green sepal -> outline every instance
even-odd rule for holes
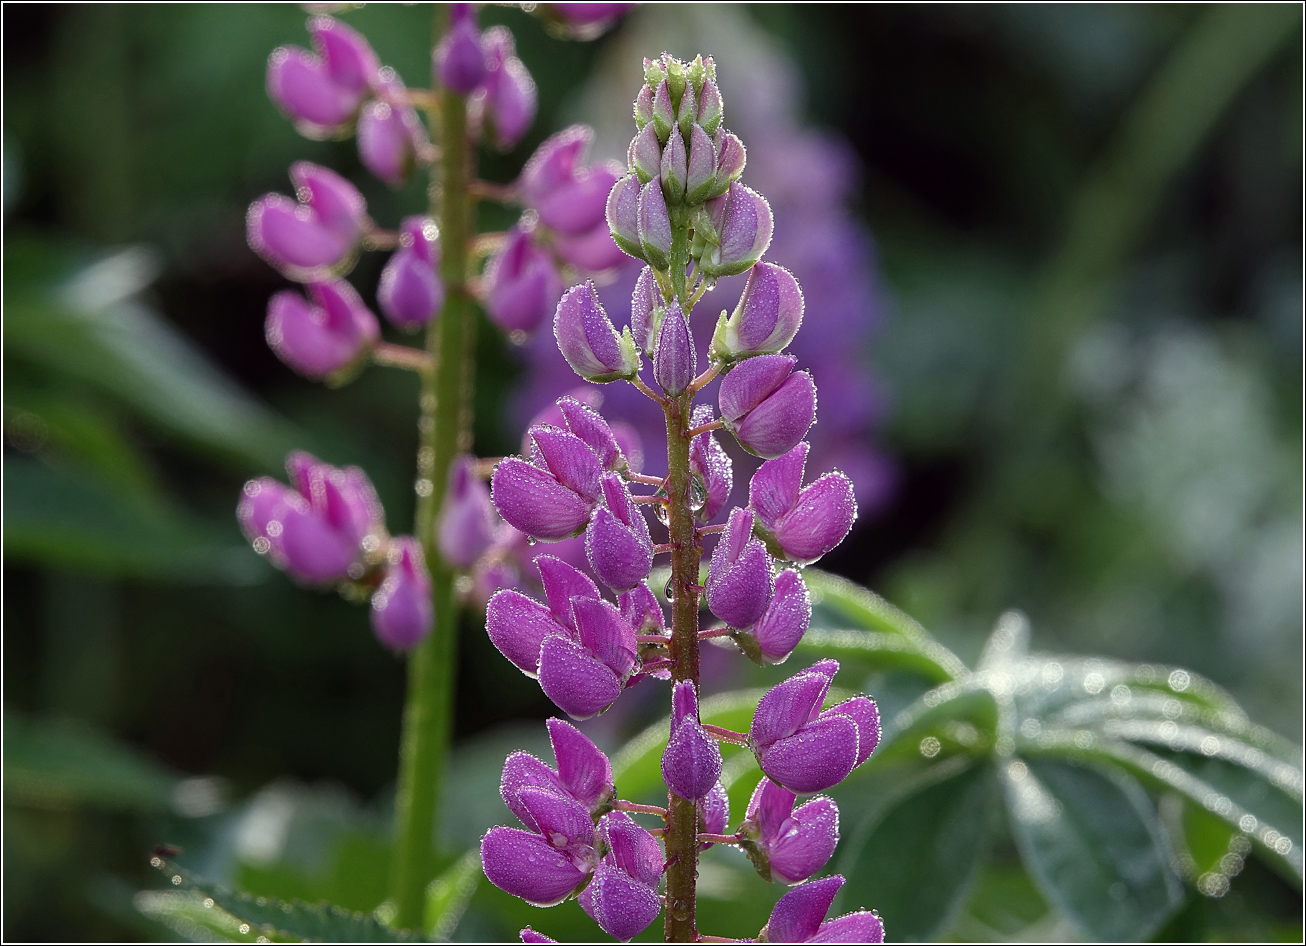
[[[752,633],[745,631],[734,631],[729,635],[744,655],[759,667],[766,665],[760,647]]]

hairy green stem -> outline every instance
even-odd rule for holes
[[[435,520],[444,498],[449,465],[456,453],[470,448],[470,398],[474,320],[473,303],[466,284],[467,247],[473,231],[468,194],[470,155],[466,132],[466,102],[459,95],[444,90],[431,110],[432,133],[438,123],[443,153],[440,184],[432,187],[432,214],[439,221],[442,253],[441,272],[447,297],[442,311],[427,331],[426,348],[433,368],[422,373],[415,534],[422,544],[432,584],[433,630],[410,656],[396,804],[396,836],[392,875],[396,927],[417,929],[423,924],[426,887],[435,870],[434,843],[437,807],[451,736],[459,614],[454,589],[454,570],[441,560],[435,541]]]

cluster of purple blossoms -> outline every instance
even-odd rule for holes
[[[544,600],[504,587],[487,602],[487,633],[496,647],[570,717],[580,720],[602,712],[643,678],[671,679],[669,737],[661,759],[668,808],[617,801],[606,759],[562,721],[550,721],[558,771],[519,753],[504,764],[503,799],[526,829],[494,827],[482,841],[482,865],[491,883],[536,905],[552,905],[573,894],[605,932],[625,940],[646,928],[692,876],[698,849],[717,842],[742,848],[764,879],[802,885],[782,898],[762,936],[775,941],[883,941],[882,924],[864,911],[823,922],[842,877],[803,883],[826,866],[838,840],[838,807],[826,797],[796,802],[837,785],[872,754],[881,734],[875,703],[864,695],[824,708],[838,663],[825,659],[774,687],[759,701],[748,733],[731,732],[701,720],[697,642],[726,636],[755,661],[784,662],[806,632],[813,608],[799,569],[833,549],[850,531],[858,513],[852,482],[836,470],[803,485],[808,446],[803,439],[816,418],[816,382],[786,350],[801,326],[805,300],[793,274],[761,259],[771,242],[772,214],[766,199],[740,182],[745,146],[724,127],[724,109],[711,59],[685,63],[666,56],[645,63],[645,82],[635,103],[636,134],[624,174],[615,178],[605,202],[606,223],[621,250],[647,263],[635,284],[629,324],[618,331],[589,281],[566,290],[556,307],[553,334],[572,372],[591,383],[627,382],[661,407],[667,427],[667,477],[642,475],[613,427],[598,411],[569,397],[528,430],[521,455],[494,464],[488,500],[510,529],[531,543],[583,538],[588,570],[551,555],[534,556]],[[746,273],[748,283],[737,307],[718,321],[702,373],[689,315],[718,277]],[[739,828],[732,835],[719,741],[748,747],[764,774]],[[482,491],[466,485],[447,519],[476,524],[467,552],[506,548]],[[766,460],[751,478],[748,505],[730,509],[725,525],[705,524],[728,507],[734,467],[716,432]],[[670,624],[648,582],[657,554],[672,556],[675,594]],[[696,584],[703,537],[719,534],[703,589]],[[719,624],[699,631],[697,611],[679,606],[700,593]],[[666,921],[693,924],[692,904],[678,898]],[[655,545],[644,506],[668,527],[668,542]],[[720,374],[716,409],[693,396]],[[645,831],[629,815],[659,815],[664,825]],[[696,832],[683,836],[685,804],[693,807]],[[528,928],[523,941],[549,941]],[[650,357],[652,386],[640,376]]]
[[[352,183],[329,169],[302,160],[289,168],[295,195],[267,194],[250,205],[246,220],[248,243],[257,254],[305,291],[281,290],[269,300],[264,332],[270,347],[287,365],[308,378],[342,384],[385,347],[377,317],[346,278],[363,249],[393,248],[376,288],[376,303],[393,327],[409,333],[428,326],[445,305],[438,226],[429,216],[409,216],[396,231],[381,230],[368,215],[365,198]],[[430,581],[418,539],[387,536],[376,496],[361,469],[336,470],[302,453],[288,459],[294,490],[267,478],[247,483],[238,518],[255,549],[305,584],[336,584],[371,595],[374,631],[395,651],[410,651],[430,630],[432,614]],[[267,94],[303,135],[315,139],[356,137],[361,161],[381,182],[398,187],[415,167],[439,160],[414,107],[428,102],[431,91],[410,92],[392,68],[382,65],[365,37],[332,16],[318,15],[307,21],[313,48],[280,47],[270,55],[267,70]],[[607,231],[603,208],[615,174],[603,166],[583,166],[587,135],[571,129],[550,140],[531,161],[516,188],[529,208],[526,222],[508,235],[480,287],[486,308],[508,332],[531,328],[551,310],[562,288],[561,278],[609,268],[622,256]],[[537,91],[506,27],[479,30],[472,4],[452,4],[448,29],[432,54],[434,73],[443,87],[467,98],[471,136],[500,149],[510,149],[522,139],[537,112]],[[489,510],[488,493],[463,459],[450,468],[450,499],[440,518],[438,546],[452,565],[463,569],[512,536]],[[552,27],[578,35],[595,35],[616,20],[627,4],[575,10],[563,3],[542,11]]]

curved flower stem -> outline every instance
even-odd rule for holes
[[[431,579],[434,622],[431,633],[410,655],[396,803],[396,838],[393,856],[392,893],[396,908],[394,923],[398,928],[421,928],[424,918],[426,887],[436,869],[433,842],[438,801],[451,734],[458,614],[453,570],[441,560],[435,542],[435,520],[443,500],[449,464],[456,453],[470,448],[470,399],[474,311],[465,280],[468,244],[473,225],[467,191],[471,160],[466,128],[466,101],[455,93],[438,91],[438,107],[429,109],[433,138],[438,126],[444,156],[437,185],[432,188],[432,214],[439,222],[442,235],[441,275],[447,289],[442,313],[427,331],[426,346],[434,368],[423,373],[420,403],[416,535],[422,545]]]
[[[661,635],[636,635],[636,641],[640,643],[668,644],[668,638]]]
[[[421,372],[431,372],[434,366],[431,354],[425,350],[384,342],[379,342],[372,348],[371,357],[375,364]]]
[[[665,409],[669,408],[672,402],[667,398],[656,393],[650,388],[637,376],[631,379],[631,383],[642,393],[659,404]]]
[[[696,393],[709,383],[720,371],[722,367],[722,363],[718,361],[713,361],[708,368],[692,381],[687,391],[692,395]]]
[[[700,833],[698,836],[700,842],[707,842],[736,845],[740,842],[740,838],[736,835],[727,835],[708,833]]]
[[[617,801],[615,805],[616,809],[621,811],[651,814],[657,815],[665,819],[667,816],[667,811],[663,807],[635,803],[623,801]]]
[[[638,496],[633,496],[633,501],[637,504],[648,504],[661,503],[665,502],[664,497],[656,495],[640,495]]]
[[[722,524],[715,525],[703,526],[699,528],[698,532],[700,536],[703,536],[723,533],[726,529],[726,525]]]
[[[474,262],[492,254],[501,248],[506,240],[506,233],[502,232],[482,233],[473,238],[470,247],[470,261]]]
[[[626,481],[661,487],[665,485],[665,478],[635,473],[627,471],[624,475]]]
[[[479,180],[474,180],[468,183],[468,192],[474,199],[486,199],[507,204],[512,204],[518,202],[518,194],[514,186]]]
[[[684,435],[687,439],[692,439],[700,434],[723,428],[724,424],[721,420],[714,420],[686,431]]]
[[[727,626],[700,631],[698,636],[700,640],[729,636],[736,629]]]
[[[709,724],[702,724],[702,728],[708,733],[720,741],[726,742],[734,745],[747,746],[747,739],[745,735],[725,728]]]
[[[653,555],[668,554],[674,551],[674,544],[672,543],[657,544],[653,548]]]

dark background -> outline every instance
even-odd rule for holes
[[[1041,648],[1189,665],[1230,689],[1256,719],[1297,740],[1301,733],[1301,43],[1295,27],[1264,51],[1195,40],[1210,9],[1190,6],[757,6],[745,14],[798,64],[807,121],[845,137],[861,162],[856,212],[874,233],[886,319],[866,359],[891,394],[882,443],[899,468],[898,490],[825,565],[883,593],[970,660],[1003,608],[1026,609]],[[153,397],[149,371],[173,351],[157,338],[132,347],[136,373],[79,353],[80,335],[30,317],[5,331],[5,937],[15,939],[168,936],[132,911],[130,893],[147,882],[142,852],[162,836],[203,835],[224,803],[238,803],[279,778],[338,785],[381,820],[393,778],[405,669],[371,639],[363,612],[337,597],[300,590],[243,548],[232,511],[241,481],[277,470],[292,445],[369,470],[395,530],[410,519],[415,382],[380,370],[330,393],[291,374],[262,342],[262,309],[281,279],[244,247],[243,212],[254,196],[285,188],[285,166],[299,157],[333,166],[361,184],[377,219],[394,219],[423,202],[420,181],[391,193],[361,172],[352,144],[301,140],[263,95],[264,60],[275,44],[305,41],[297,7],[7,5],[4,9],[5,298],[37,297],[108,254],[139,247],[90,289],[114,307],[114,278],[141,290],[134,303],[197,348],[221,371],[192,405]],[[625,31],[652,30],[668,10],[644,11],[595,44],[562,42],[516,11],[486,10],[483,22],[509,22],[540,89],[540,118],[518,150],[482,164],[486,177],[508,181],[544,135],[583,115],[579,88]],[[549,704],[496,656],[473,619],[461,645],[457,727],[463,741],[510,720],[544,716]],[[476,447],[483,456],[513,451],[519,432],[504,418],[518,364],[488,327],[479,333]],[[411,85],[425,75],[428,35],[422,10],[392,5],[349,15]],[[126,780],[106,791],[67,774],[95,751]],[[1213,88],[1166,85],[1167,71],[1184,48]],[[373,286],[381,261],[364,259],[354,283]],[[180,773],[198,802],[178,804],[171,779]],[[1274,909],[1298,910],[1300,896],[1284,887]]]

